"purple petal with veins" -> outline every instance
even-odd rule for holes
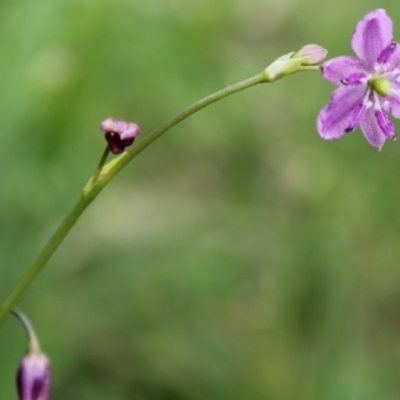
[[[362,82],[368,75],[364,72],[356,72],[347,76],[341,80],[341,83],[344,85],[356,85],[362,83]]]
[[[366,110],[361,120],[360,121],[360,125],[365,136],[369,143],[373,146],[379,149],[382,147],[386,139],[386,136],[382,130],[377,120],[376,116],[374,112],[373,107]]]
[[[396,53],[397,45],[395,42],[392,42],[382,51],[377,60],[378,63],[383,64],[388,64],[393,57],[394,54]]]
[[[352,118],[354,111],[364,100],[367,90],[362,84],[354,87],[342,86],[336,89],[332,94],[330,103],[322,109],[317,119],[318,129],[319,132],[322,137],[327,140],[341,137],[348,129],[353,120]]]
[[[393,25],[391,20],[387,15],[385,10],[381,9],[377,9],[369,13],[357,24],[353,33],[352,44],[353,49],[359,58],[367,63],[368,67],[372,68],[383,49],[391,43],[393,36]]]
[[[322,77],[327,80],[328,80],[337,85],[341,85],[341,80],[353,74],[358,73],[365,73],[365,63],[357,58],[349,56],[341,56],[330,60],[326,62],[322,65]]]
[[[376,110],[375,111],[375,116],[379,126],[386,137],[390,138],[394,138],[395,137],[394,126],[392,122],[390,120],[385,113],[382,112],[382,110],[378,109]]]
[[[367,97],[364,97],[355,107],[352,112],[348,125],[348,126],[345,131],[348,133],[354,131],[357,127],[364,112],[366,108],[366,104],[368,99]]]
[[[394,72],[398,70],[400,65],[400,44],[396,42],[392,42],[396,44],[395,48],[394,49],[390,54],[390,55],[387,60],[386,71],[389,71]]]

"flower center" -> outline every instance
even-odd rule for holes
[[[392,87],[392,83],[388,80],[378,75],[379,76],[374,76],[370,79],[368,80],[368,84],[371,88],[373,90],[383,97],[387,97],[388,96],[390,92]]]

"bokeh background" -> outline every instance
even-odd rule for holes
[[[198,400],[202,399],[341,400],[391,400],[400,399],[400,146],[390,140],[379,153],[368,144],[359,130],[338,141],[324,142],[319,136],[314,123],[319,110],[328,100],[333,87],[316,73],[294,75],[270,85],[260,85],[218,102],[173,129],[134,160],[92,204],[18,306],[29,315],[52,362],[52,400]],[[142,138],[178,111],[209,94],[258,73],[274,59],[311,42],[328,48],[330,57],[351,53],[350,38],[356,22],[371,9],[385,7],[394,21],[395,35],[400,41],[400,3],[394,1],[336,0],[2,0],[0,6],[0,294],[2,302],[19,280],[75,200],[97,164],[105,145],[98,123],[109,116],[135,121],[142,126]],[[9,318],[0,331],[0,399],[17,400],[14,382],[17,363],[26,348],[25,334],[14,318]]]

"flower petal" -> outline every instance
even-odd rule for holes
[[[361,60],[355,57],[349,56],[340,56],[327,61],[321,66],[322,72],[322,77],[327,80],[337,85],[341,85],[343,83],[342,80],[347,78],[349,75],[361,73],[366,74],[366,64]]]
[[[400,44],[395,42],[393,42],[389,48],[392,50],[387,60],[387,64],[385,70],[387,71],[391,71],[398,70],[400,65]]]
[[[380,73],[390,70],[398,65],[396,54],[398,53],[398,44],[395,42],[391,42],[389,45],[384,48],[378,57],[377,62],[375,65],[375,70]],[[393,58],[395,63],[392,68],[389,68],[390,64],[393,64]]]
[[[104,131],[105,132],[116,131],[117,127],[117,124],[118,120],[114,118],[108,118],[104,120],[103,120],[100,125],[100,130]]]
[[[317,119],[317,128],[322,138],[329,140],[339,138],[347,131],[355,130],[356,126],[350,125],[357,119],[356,123],[362,116],[359,105],[364,103],[364,100],[367,94],[367,89],[365,85],[361,84],[352,87],[342,86],[338,88],[332,93],[331,100],[320,112]],[[355,113],[359,112],[356,118]]]
[[[388,117],[386,113],[380,109],[376,109],[378,110],[375,110],[375,116],[377,120],[378,124],[382,131],[388,139],[389,138],[393,139],[396,137],[393,123],[392,122]]]
[[[359,58],[363,60],[367,63],[369,68],[372,68],[380,53],[391,43],[393,36],[393,25],[391,20],[384,9],[378,9],[369,13],[357,23],[352,38],[352,45],[353,49]]]
[[[387,97],[385,101],[389,104],[384,108],[386,109],[396,118],[400,118],[400,85],[398,82],[395,86],[392,82],[392,88],[389,95]]]
[[[368,95],[366,95],[361,102],[357,104],[355,108],[354,108],[348,123],[348,127],[346,128],[345,132],[350,132],[354,131],[357,127],[366,109],[368,101]]]
[[[374,93],[374,114],[378,124],[380,128],[384,134],[387,138],[395,139],[396,137],[394,126],[392,122],[388,117],[387,112],[388,114],[388,109],[391,106],[387,103],[386,98],[383,98],[376,93]]]
[[[108,144],[109,150],[114,154],[120,154],[124,151],[126,146],[124,144],[119,134],[114,132],[106,132],[105,135],[106,140]]]
[[[140,129],[138,125],[134,123],[125,123],[124,129],[119,131],[121,139],[124,140],[132,140],[133,143],[133,139],[140,133]]]
[[[360,125],[364,135],[370,144],[375,147],[379,149],[382,147],[386,139],[386,135],[382,130],[380,125],[378,122],[374,108],[375,107],[371,107],[366,110],[360,121]]]

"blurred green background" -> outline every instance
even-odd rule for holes
[[[400,146],[390,140],[379,153],[368,144],[359,130],[338,141],[324,142],[317,133],[314,119],[328,100],[334,86],[312,73],[291,76],[274,84],[255,87],[214,104],[173,129],[134,160],[92,204],[19,305],[31,319],[52,362],[52,400],[198,400],[202,399],[343,400],[392,400],[400,398]],[[109,116],[135,121],[141,125],[143,137],[178,111],[210,93],[259,73],[269,62],[310,42],[328,48],[330,57],[351,53],[350,38],[356,22],[371,9],[384,6],[393,20],[400,41],[400,3],[394,1],[280,0],[2,0],[0,7],[0,167],[0,301],[6,298],[73,203],[97,164],[105,144],[98,122]],[[0,400],[17,400],[14,381],[17,363],[26,348],[25,334],[13,317],[0,330]]]

